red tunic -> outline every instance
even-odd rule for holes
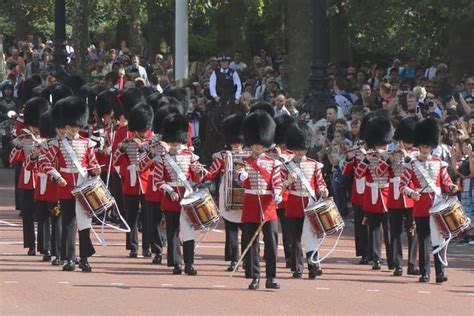
[[[34,199],[37,201],[43,201],[47,202],[54,203],[58,202],[58,187],[57,183],[53,182],[51,178],[46,174],[37,172],[38,168],[38,158],[34,159],[30,159],[27,168],[31,168],[37,171],[36,185],[34,192]],[[48,150],[49,145],[49,141],[42,141],[40,145],[40,155],[45,155]]]
[[[413,208],[414,203],[412,199],[408,198],[406,195],[402,194],[400,188],[401,180],[405,163],[404,160],[405,158],[401,152],[398,151],[393,154],[393,156],[391,160],[391,164],[389,170],[389,178],[390,184],[389,184],[388,207],[390,209],[402,209]],[[415,152],[412,153],[415,154]]]
[[[180,201],[172,201],[169,194],[174,191],[178,193],[181,199],[185,192],[185,188],[179,179],[177,174],[166,160],[164,155],[163,155],[156,158],[156,162],[154,170],[154,176],[153,178],[154,184],[162,195],[161,205],[162,211],[176,212],[180,212],[181,208]],[[194,165],[198,164],[199,157],[193,153],[183,145],[183,149],[179,150],[177,154],[171,154],[169,155],[176,163],[180,168],[188,180],[198,183],[202,181],[205,176],[194,172],[191,167]]]
[[[360,161],[354,157],[353,159],[345,161],[343,166],[342,173],[345,176],[353,176],[352,186],[351,193],[351,203],[362,208],[364,195],[365,187],[365,178],[356,178],[354,172],[356,168]],[[360,192],[358,190],[358,184],[359,188]]]
[[[53,181],[57,181],[62,176],[68,184],[64,187],[59,186],[58,193],[58,199],[73,199],[71,192],[75,187],[78,177],[78,171],[71,158],[64,147],[63,142],[63,138],[57,138],[50,141],[48,148],[44,155],[40,155],[38,162],[38,171],[49,175]],[[95,143],[77,134],[72,140],[70,137],[65,138],[73,150],[81,166],[87,168],[89,171],[99,167],[94,150]]]
[[[286,178],[288,172],[285,166],[285,163],[289,161],[294,157],[294,153],[291,151],[286,149],[282,151],[277,148],[278,147],[274,147],[267,151],[267,153],[270,157],[279,161],[282,162],[282,166],[280,169],[281,174],[282,178]],[[288,192],[284,190],[282,202],[277,205],[277,209],[285,209],[288,198]]]
[[[145,200],[150,202],[161,203],[162,197],[162,192],[158,190],[158,188],[154,182],[155,172],[156,165],[157,161],[154,157],[158,157],[165,154],[167,150],[164,143],[160,141],[160,137],[158,135],[154,135],[150,137],[148,145],[144,147],[145,151],[148,154],[142,158],[139,162],[139,166],[140,170],[145,170],[149,169],[149,175],[147,189],[145,193]]]
[[[245,190],[244,202],[242,216],[242,222],[247,223],[261,223],[262,214],[267,221],[277,220],[275,200],[274,196],[281,194],[283,186],[282,181],[280,167],[282,163],[264,154],[258,157],[252,156],[244,159],[245,169],[247,172],[248,178],[242,173],[238,176]],[[251,165],[255,163],[266,171],[271,178],[268,180],[258,171]]]
[[[27,129],[22,129],[22,133],[12,141],[15,146],[10,153],[10,164],[15,165],[13,164],[21,163],[22,165],[20,171],[18,185],[18,189],[29,189],[31,190],[35,188],[36,183],[37,170],[31,166],[27,167],[31,152],[35,143],[32,137]]]
[[[363,202],[362,206],[365,213],[383,213],[388,211],[387,205],[388,197],[388,190],[389,184],[388,171],[389,165],[385,162],[383,158],[378,155],[368,155],[368,162],[366,158],[358,164],[354,171],[355,177],[357,179],[366,178],[366,186],[364,191]]]
[[[96,155],[98,163],[102,166],[101,169],[102,172],[108,172],[108,169],[111,156],[112,152],[112,136],[113,138],[112,130],[112,126],[113,125],[109,124],[104,128],[104,145],[97,148],[96,149]]]
[[[125,139],[132,136],[134,134],[128,131],[128,127],[127,125],[123,126],[118,126],[117,124],[114,139],[112,143],[111,152],[112,156],[117,150],[119,144]],[[113,162],[112,163],[114,168],[112,168],[112,172],[116,173],[120,173],[120,169],[119,166],[115,166]]]
[[[304,210],[308,205],[310,194],[303,184],[300,178],[293,174],[295,181],[287,188],[288,195],[288,199],[286,204],[285,215],[286,218],[304,218]],[[318,194],[327,193],[327,188],[321,170],[324,166],[315,160],[304,157],[300,162],[295,157],[293,160],[310,184],[313,191]]]
[[[434,186],[440,189],[441,192],[449,192],[449,188],[453,183],[447,171],[447,163],[436,157],[432,157],[426,161],[420,161],[416,159],[412,160],[403,171],[401,183],[401,190],[403,194],[410,195],[415,191],[420,194],[420,198],[418,201],[414,201],[413,214],[414,217],[428,217],[430,208],[431,208],[433,203],[435,194],[431,186],[427,185],[428,181],[423,177],[421,172],[416,166],[418,161],[426,171],[430,178],[434,180]]]

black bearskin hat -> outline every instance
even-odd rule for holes
[[[286,114],[282,115],[280,115],[274,118],[274,119],[276,126],[275,130],[274,143],[278,145],[279,144],[284,144],[285,142],[285,134],[286,130],[291,124],[295,123],[295,119],[292,117]]]
[[[299,121],[297,123],[289,125],[286,130],[284,137],[285,142],[286,146],[289,150],[307,150],[311,149],[314,145],[313,141],[314,135],[312,129],[304,122]]]
[[[18,87],[18,97],[20,104],[26,104],[26,102],[34,96],[34,89],[42,84],[42,80],[40,76],[36,75],[33,75],[33,76],[20,83]]]
[[[143,94],[143,91],[137,88],[128,88],[124,90],[123,91],[120,98],[123,111],[123,115],[128,119],[128,112],[136,105],[140,103],[146,102],[146,100]]]
[[[106,115],[111,115],[114,110],[112,103],[115,100],[116,103],[116,96],[113,91],[109,90],[107,90],[99,93],[96,100],[95,105],[95,110],[98,118],[102,118]]]
[[[88,121],[88,108],[85,102],[82,98],[75,96],[70,96],[65,98],[58,101],[57,106],[59,106],[59,119],[58,124],[65,126],[70,125],[68,126],[82,127],[86,126]],[[53,115],[54,118],[54,112]]]
[[[79,95],[79,91],[82,86],[86,84],[86,82],[83,77],[82,77],[78,75],[72,75],[68,77],[65,79],[64,84],[72,90],[74,95]]]
[[[270,115],[266,111],[258,110],[248,115],[244,120],[243,125],[243,130],[244,142],[245,146],[249,147],[256,144],[269,148],[273,143],[274,136],[275,132],[275,123]]]
[[[60,100],[69,96],[73,96],[74,94],[72,89],[67,86],[59,84],[57,85],[55,85],[55,86],[51,93],[52,99],[52,103],[55,104]]]
[[[178,100],[182,107],[182,114],[187,114],[189,106],[190,106],[190,98],[186,89],[185,88],[177,87],[169,87],[164,91],[164,95],[170,98],[171,97],[175,98]]]
[[[175,113],[180,114],[179,110],[173,107],[171,107],[167,105],[163,106],[162,106],[157,110],[155,112],[153,123],[153,131],[157,134],[161,134],[162,132],[162,126],[164,118],[168,115],[172,113]]]
[[[175,142],[179,143],[184,144],[188,143],[188,130],[189,122],[186,116],[182,114],[174,113],[167,115],[164,119],[162,123],[162,141],[169,143]]]
[[[415,118],[416,117],[409,117],[402,119],[396,129],[393,138],[397,141],[401,141],[405,142],[409,144],[413,144],[414,140],[414,130],[417,122]]]
[[[146,98],[146,102],[151,105],[156,114],[156,112],[159,108],[163,106],[168,105],[168,101],[166,97],[161,93],[157,92],[154,92]]]
[[[375,115],[368,120],[365,126],[364,131],[364,137],[366,144],[368,148],[373,148],[377,146],[388,145],[392,140],[393,134],[391,121],[388,116],[382,115]]]
[[[251,113],[257,110],[261,110],[265,111],[272,117],[274,117],[275,113],[272,105],[269,103],[265,101],[260,101],[251,106],[249,113]]]
[[[439,126],[436,120],[432,118],[427,118],[417,123],[414,129],[414,147],[418,147],[421,145],[428,145],[435,149],[439,144],[440,131]]]
[[[128,130],[132,132],[146,132],[152,128],[153,116],[153,110],[150,105],[144,103],[140,103],[135,106],[131,109],[129,113],[128,124]]]
[[[46,99],[39,97],[33,97],[26,103],[24,111],[24,122],[25,126],[39,127],[39,123],[41,115],[49,109],[49,105]]]
[[[52,115],[52,111],[47,111],[41,115],[39,123],[39,127],[40,135],[41,137],[50,139],[55,137],[56,136],[55,123]]]
[[[230,145],[233,144],[243,144],[244,142],[242,127],[245,116],[237,114],[234,114],[227,117],[223,122],[223,132],[226,144]]]

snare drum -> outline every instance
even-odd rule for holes
[[[241,210],[243,207],[245,193],[245,189],[240,187],[236,187],[232,188],[231,200],[227,207],[226,206],[226,211],[239,210]]]
[[[205,189],[192,193],[182,199],[180,203],[187,215],[187,216],[191,223],[191,225],[195,230],[204,229],[209,229],[211,225],[218,222],[219,218],[218,209],[208,189]]]
[[[454,237],[469,229],[470,225],[470,219],[466,215],[460,202],[456,197],[452,196],[447,199],[441,199],[435,204],[433,206],[430,212],[440,232],[444,238],[449,238],[450,235]]]
[[[94,178],[83,183],[83,184],[76,188],[71,192],[74,197],[79,201],[87,213],[88,217],[93,217],[94,213],[97,217],[98,216],[103,213],[114,205],[114,200],[104,183],[100,178]]]
[[[312,227],[314,232],[318,238],[322,238],[326,235],[332,235],[338,232],[343,229],[345,225],[343,220],[339,212],[335,203],[332,198],[328,198],[323,200],[312,203],[305,208],[305,215],[308,219]]]

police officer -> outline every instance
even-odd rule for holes
[[[237,72],[229,68],[230,58],[226,53],[222,53],[217,56],[217,60],[219,63],[219,67],[213,71],[210,77],[209,87],[211,96],[215,101],[217,103],[221,101],[225,103],[229,101],[235,100],[235,103],[239,103],[242,88],[241,83],[239,76]]]

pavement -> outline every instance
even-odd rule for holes
[[[246,290],[250,280],[244,278],[242,269],[238,270],[232,278],[226,270],[228,264],[223,260],[224,236],[222,225],[209,232],[196,249],[196,262],[197,276],[173,275],[166,265],[153,265],[150,258],[128,258],[128,253],[125,249],[125,234],[106,228],[104,233],[108,246],[103,248],[94,238],[97,253],[89,260],[94,272],[63,272],[60,268],[41,261],[42,256],[26,256],[27,249],[23,249],[21,219],[14,207],[13,170],[0,168],[0,315],[105,315],[113,313],[117,315],[223,315],[312,315],[316,314],[341,315],[472,315],[474,308],[474,247],[456,242],[451,243],[448,252],[449,266],[446,270],[450,281],[435,285],[433,266],[431,283],[420,284],[417,276],[394,277],[385,265],[381,271],[372,271],[370,265],[359,265],[355,256],[352,223],[348,221],[344,232],[335,251],[322,265],[324,273],[315,280],[308,280],[306,271],[303,279],[293,279],[290,270],[284,267],[283,252],[280,246],[277,278],[281,286],[280,290],[265,290],[262,283],[259,291]],[[335,239],[331,237],[324,243],[322,252],[329,251]]]

